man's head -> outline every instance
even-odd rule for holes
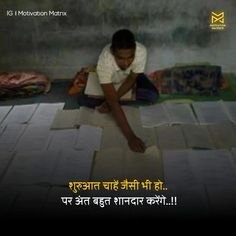
[[[117,64],[121,70],[125,70],[130,66],[133,61],[135,56],[135,52],[136,46],[135,38],[132,32],[126,29],[122,29],[114,33],[114,34],[112,38],[111,50]]]

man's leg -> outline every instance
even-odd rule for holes
[[[137,79],[136,86],[136,100],[139,101],[144,101],[148,102],[153,103],[157,101],[159,97],[159,93],[157,89],[148,78],[145,74],[140,74]]]
[[[94,108],[101,105],[104,101],[104,99],[99,99],[90,97],[84,94],[80,95],[79,94],[78,101],[79,105],[81,106],[85,106],[91,108],[95,109]]]

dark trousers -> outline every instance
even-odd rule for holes
[[[158,99],[159,95],[158,91],[151,81],[148,78],[145,74],[141,74],[137,76],[136,87],[136,100],[134,101],[120,101],[121,106],[122,105],[127,105],[132,104],[134,105],[139,103],[142,102],[146,103],[151,104],[155,103]],[[79,94],[78,101],[79,105],[81,106],[85,106],[90,108],[94,108],[101,105],[105,100],[103,99],[93,98],[88,96],[84,94],[80,95]]]

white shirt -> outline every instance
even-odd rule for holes
[[[118,84],[125,80],[132,70],[133,73],[143,73],[145,68],[147,57],[147,51],[145,47],[145,46],[140,43],[136,42],[136,46],[135,55],[134,59],[131,65],[125,71],[120,69],[116,63],[115,59],[110,49],[111,44],[106,45],[102,51],[99,57],[97,65],[97,72],[100,84],[104,84],[111,83]]]

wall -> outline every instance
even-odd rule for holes
[[[236,28],[236,0],[214,0],[209,1],[203,0],[111,0],[54,0],[43,0],[39,1],[33,0],[5,0],[0,2],[0,71],[7,70],[11,71],[22,70],[35,70],[43,72],[54,78],[71,78],[82,65],[95,64],[102,47],[109,42],[113,32],[120,28],[126,27],[133,30],[138,40],[147,46],[149,54],[146,72],[171,66],[178,62],[208,62],[221,65],[225,72],[236,72],[235,56]],[[39,17],[7,16],[7,10],[40,11],[47,11],[51,10],[67,12],[67,16],[49,16]],[[225,11],[226,30],[221,31],[212,31],[209,27],[210,11]]]

